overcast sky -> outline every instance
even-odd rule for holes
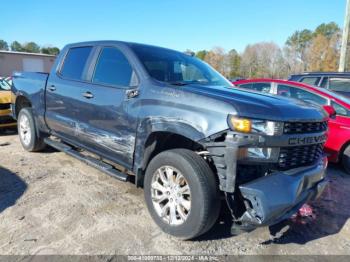
[[[321,23],[334,21],[342,27],[345,11],[345,0],[189,0],[88,0],[82,1],[76,0],[35,0],[31,1],[11,0],[3,3],[0,19],[0,38],[10,42],[16,40],[20,42],[36,41],[40,45],[50,44],[61,48],[67,43],[91,40],[121,40],[152,44],[180,50],[190,49],[196,51],[203,49],[210,49],[214,46],[221,46],[228,50],[234,48],[241,52],[247,44],[263,41],[273,41],[283,46],[287,37],[296,30],[305,28],[313,29]]]

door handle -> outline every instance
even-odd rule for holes
[[[128,90],[126,93],[128,99],[136,97],[139,95],[139,90],[137,89],[131,89],[133,90]]]
[[[90,92],[86,92],[82,94],[85,98],[90,99],[94,97],[94,95]]]
[[[49,90],[53,92],[54,91],[56,91],[56,89],[55,85],[50,85]]]

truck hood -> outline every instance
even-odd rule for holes
[[[321,121],[328,118],[327,114],[321,107],[308,104],[298,100],[286,98],[258,92],[242,90],[236,88],[215,86],[199,85],[188,85],[181,88],[185,91],[198,94],[199,94],[231,104],[237,112],[237,116],[252,118],[279,121]]]

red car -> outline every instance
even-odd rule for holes
[[[350,174],[350,98],[348,98],[323,88],[320,88],[297,82],[283,80],[265,79],[255,79],[253,80],[242,80],[234,82],[233,83],[236,87],[263,92],[301,100],[323,106],[326,111],[330,114],[329,127],[329,136],[325,146],[325,150],[329,155],[329,160],[333,162],[340,162],[348,174]]]

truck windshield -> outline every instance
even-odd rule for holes
[[[206,63],[198,59],[187,54],[163,48],[136,44],[131,44],[130,46],[136,54],[150,76],[159,81],[175,85],[200,84],[219,86],[233,86],[228,80]]]

